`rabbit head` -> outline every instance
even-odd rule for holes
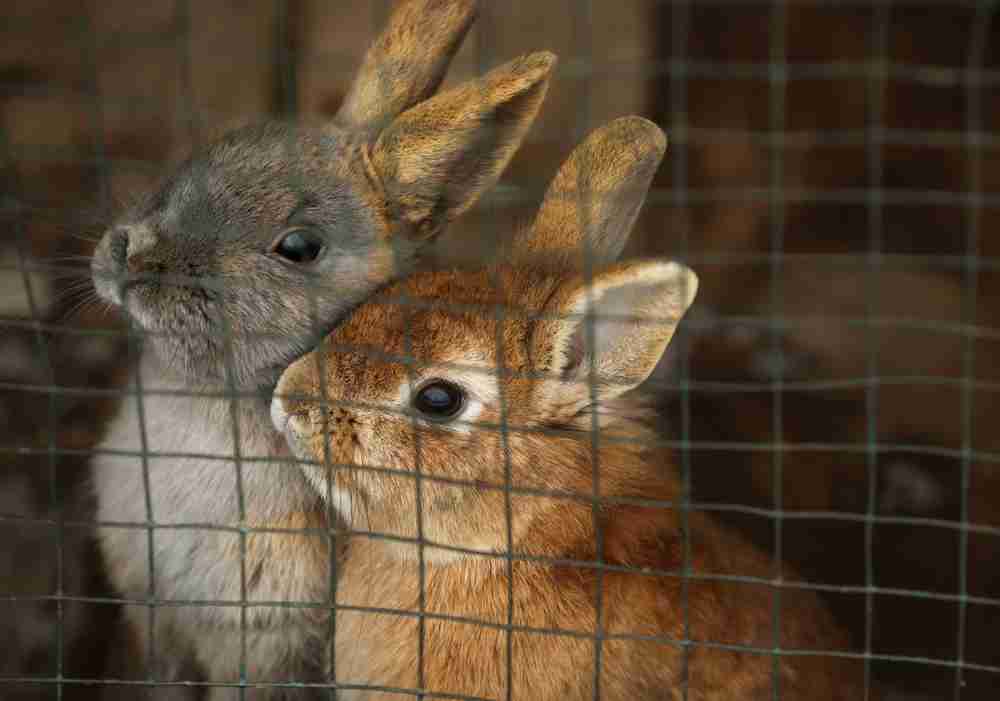
[[[623,246],[666,145],[661,132],[647,121],[628,117],[599,130],[577,148],[549,188],[533,228],[515,237],[507,261],[485,270],[424,271],[385,289],[356,310],[312,352],[295,363],[281,376],[272,405],[272,420],[285,435],[312,482],[353,527],[446,545],[433,551],[446,559],[457,547],[496,552],[506,546],[505,492],[506,476],[516,488],[592,494],[590,425],[602,405],[639,385],[651,372],[696,293],[696,276],[683,265],[665,261],[613,262]],[[512,501],[514,540],[530,521],[531,507]],[[593,275],[581,270],[579,248],[588,249]],[[602,479],[614,479],[612,467],[602,466]]]
[[[123,309],[138,324],[165,364],[190,379],[235,381],[240,385],[271,387],[284,366],[311,346],[351,307],[410,266],[421,249],[498,178],[537,114],[555,58],[544,52],[519,58],[477,79],[427,99],[436,90],[476,11],[475,0],[406,0],[398,6],[382,36],[372,45],[336,119],[315,129],[283,123],[244,128],[228,134],[193,157],[152,196],[104,234],[91,263],[98,295]]]

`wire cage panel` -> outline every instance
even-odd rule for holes
[[[227,131],[267,119],[323,126],[340,110],[365,51],[392,16],[393,2],[172,2],[141,8],[118,2],[68,4],[36,0],[16,4],[0,31],[1,151],[0,364],[1,629],[11,643],[0,659],[0,696],[13,699],[134,697],[146,689],[157,698],[324,698],[377,689],[400,698],[481,698],[427,685],[441,631],[496,638],[500,657],[482,663],[507,698],[532,698],[512,660],[539,638],[560,639],[587,652],[575,673],[589,697],[615,696],[608,659],[657,646],[677,656],[680,697],[695,698],[715,659],[767,659],[773,673],[771,697],[784,698],[781,666],[809,657],[856,673],[864,698],[993,698],[1000,663],[992,641],[998,610],[1000,507],[993,424],[1000,371],[996,326],[997,253],[987,233],[1000,208],[995,160],[1000,69],[994,2],[745,2],[733,0],[483,3],[440,91],[468,82],[516,56],[545,49],[560,55],[543,106],[501,181],[441,236],[428,258],[438,269],[501,260],[514,234],[527,230],[560,163],[594,130],[625,114],[646,115],[666,132],[669,144],[625,247],[624,257],[678,259],[699,274],[698,296],[648,383],[654,430],[641,439],[669,456],[677,500],[602,494],[601,457],[622,437],[581,429],[590,449],[594,489],[573,494],[518,473],[514,457],[530,433],[504,395],[506,363],[521,358],[498,332],[491,371],[447,368],[493,379],[497,418],[472,424],[470,450],[500,472],[492,485],[438,473],[431,443],[415,449],[415,464],[366,465],[372,475],[411,482],[417,507],[414,523],[331,529],[330,512],[261,507],[273,488],[300,489],[298,504],[337,503],[329,480],[273,477],[290,462],[288,453],[244,452],[246,421],[270,399],[243,377],[239,347],[267,352],[295,317],[312,318],[318,338],[335,327],[320,289],[299,308],[261,307],[273,325],[251,343],[231,324],[196,331],[220,360],[220,381],[203,388],[225,411],[198,419],[225,426],[226,452],[192,434],[176,440],[151,416],[190,411],[189,391],[143,372],[142,355],[157,336],[108,311],[92,294],[91,261],[99,240],[126,212],[159,206],[147,193],[170,190],[170,177]],[[684,606],[672,636],[614,627],[605,608],[609,583],[640,568],[616,564],[600,519],[615,505],[673,512],[684,528],[678,568],[643,563],[642,576],[671,584],[684,604],[706,592],[759,605],[761,633],[751,644],[736,630],[714,630]],[[594,618],[568,628],[531,619],[514,576],[546,558],[517,547],[516,522],[541,504],[564,503],[593,509],[596,550],[554,560],[594,585]],[[400,612],[339,596],[339,560],[352,543],[383,541],[416,554],[414,601]],[[386,619],[415,642],[413,685],[355,683],[330,647],[339,627]],[[494,619],[434,597],[434,556],[493,561],[506,605]],[[481,499],[497,507],[500,549],[459,542],[442,548],[422,504],[434,495],[441,500]],[[787,649],[780,641],[800,599],[815,596],[845,633],[843,648]],[[200,521],[178,517],[191,493],[165,494],[156,465],[198,464],[224,497]],[[767,565],[713,569],[690,560],[699,533],[718,524],[760,553]],[[491,304],[455,304],[452,321],[478,317],[500,329],[546,318],[498,292],[516,285],[497,271]],[[103,520],[95,503],[94,463],[118,465],[120,481],[139,480],[144,496]],[[212,622],[201,644],[217,650],[224,678],[214,678],[171,636],[189,616]],[[404,332],[401,358],[374,357],[404,365],[410,393],[420,386],[421,338]],[[128,543],[130,594],[101,560],[98,542]],[[385,301],[385,318],[413,321],[431,313],[406,291]],[[232,194],[212,179],[223,153],[192,181],[192,193],[221,201]],[[245,284],[248,264],[197,285],[221,298]],[[181,536],[221,554],[215,559],[169,560],[166,549]],[[288,585],[297,574],[274,566],[289,553],[322,571],[301,588]],[[294,164],[305,160],[292,129],[262,144]],[[325,428],[367,407],[339,401],[314,408]],[[314,163],[287,177],[288,191],[302,200],[322,168]],[[330,662],[323,671],[275,662],[292,648]],[[253,636],[278,619],[293,632],[269,647]],[[128,441],[108,442],[117,411],[131,415]],[[327,440],[318,465],[355,470]],[[600,273],[591,249],[584,249],[584,279]],[[162,284],[190,285],[194,276],[169,270]],[[253,175],[230,175],[252,192]],[[160,585],[172,566],[177,586]]]

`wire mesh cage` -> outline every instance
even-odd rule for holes
[[[480,2],[474,22],[464,0],[89,3],[30,0],[9,9],[0,36],[4,237],[0,238],[1,626],[10,643],[0,657],[2,698],[364,698],[730,698],[993,699],[998,677],[1000,486],[993,423],[1000,372],[991,223],[1000,211],[995,158],[1000,76],[995,3],[688,0]],[[159,295],[118,314],[124,287],[102,287],[102,261],[121,259],[126,274],[154,281]],[[624,115],[645,115],[663,129],[670,145],[660,168],[641,170],[657,148],[632,121],[626,145],[602,129]],[[622,405],[608,371],[628,388],[642,365],[641,401]],[[668,258],[698,273],[697,297],[684,315],[690,282]],[[520,261],[517,247],[539,245],[545,265]],[[538,236],[580,246],[565,259]],[[654,369],[635,347],[667,348]],[[439,16],[393,14],[408,4]]]

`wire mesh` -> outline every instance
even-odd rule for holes
[[[0,393],[4,493],[0,510],[7,570],[0,593],[12,645],[0,665],[3,698],[97,698],[148,691],[166,698],[313,698],[368,691],[406,698],[487,698],[433,685],[441,626],[466,626],[501,639],[499,698],[533,698],[515,661],[527,639],[550,637],[588,645],[590,669],[577,669],[582,697],[617,698],[607,670],[617,644],[657,642],[681,654],[672,684],[683,698],[703,698],[704,658],[712,651],[768,659],[770,698],[796,698],[782,665],[804,658],[860,664],[862,698],[992,699],[1000,664],[991,635],[1000,618],[995,551],[1000,533],[999,447],[989,429],[1000,384],[993,291],[998,261],[986,232],[1000,206],[994,159],[999,80],[995,2],[802,2],[682,1],[485,3],[453,71],[453,82],[482,74],[519,53],[554,48],[562,60],[538,121],[502,183],[442,238],[439,256],[486,258],[533,214],[557,165],[597,126],[626,112],[653,116],[671,143],[626,253],[681,259],[701,276],[699,297],[650,382],[658,435],[643,447],[671,451],[679,489],[675,500],[606,493],[605,452],[637,440],[602,431],[598,412],[590,413],[588,491],[516,484],[513,446],[524,434],[564,441],[567,430],[522,421],[505,382],[545,376],[505,365],[515,349],[503,331],[527,313],[503,304],[451,303],[449,313],[493,319],[497,421],[475,420],[467,426],[486,445],[498,435],[500,481],[440,474],[417,418],[361,396],[331,400],[324,354],[314,353],[324,436],[335,410],[379,412],[413,418],[414,465],[344,463],[325,439],[315,467],[414,482],[414,533],[343,524],[332,478],[306,496],[295,491],[307,478],[283,476],[291,456],[246,429],[270,397],[245,376],[245,346],[288,342],[279,318],[263,334],[222,323],[186,333],[220,353],[222,376],[193,389],[149,376],[142,348],[172,333],[113,321],[82,296],[95,241],[72,238],[83,230],[101,236],[114,220],[120,193],[148,188],[238,118],[329,119],[341,103],[363,51],[389,19],[391,2],[255,1],[235,15],[226,3],[177,1],[158,8],[27,3],[5,23],[1,73],[3,222]],[[359,539],[416,550],[416,601],[407,610],[342,600],[340,556]],[[416,642],[414,683],[361,683],[334,643],[359,617],[413,621]],[[517,574],[525,563],[592,575],[594,626],[525,623]],[[423,504],[443,487],[502,496],[505,525],[496,548],[429,540]],[[641,566],[608,555],[607,513],[628,506],[677,512],[681,559],[676,567]],[[501,619],[435,608],[433,556],[500,562],[505,583]],[[520,548],[514,524],[526,499],[561,500],[590,510],[593,551],[540,554]],[[608,609],[607,582],[624,575],[675,582],[681,617],[673,634],[623,631]],[[705,585],[725,595],[752,586],[768,592],[768,634],[753,644],[700,636],[706,614],[690,602]],[[178,520],[152,474],[158,465],[193,465],[234,490],[207,520]],[[770,560],[768,572],[708,571],[697,561],[704,518],[723,525]],[[788,642],[790,598],[816,592],[850,641],[844,648],[800,648]],[[137,466],[143,501],[105,519],[95,508],[89,464],[100,459]],[[191,435],[164,447],[163,428],[148,412],[199,406],[199,400],[225,410],[198,420],[227,426],[224,451]],[[128,562],[131,591],[121,591],[93,541],[117,532],[142,534]],[[249,278],[248,266],[233,278],[170,270],[160,281],[224,296]],[[277,564],[315,556],[324,579],[271,598],[260,582],[302,576]],[[208,673],[177,629],[192,617],[211,622],[199,643],[226,660],[224,679]],[[420,343],[406,322],[402,353],[366,348],[369,357],[406,366],[409,393],[419,387]],[[135,408],[133,441],[102,439],[118,406]],[[337,321],[314,289],[305,302],[318,341]],[[439,304],[405,294],[380,303],[411,321]],[[288,172],[285,185],[304,208],[314,172]],[[278,140],[277,160],[301,157],[297,127]],[[191,178],[202,199],[219,195],[210,169]],[[193,546],[187,570],[167,550],[184,539]],[[481,373],[479,366],[436,362],[442,373]],[[322,665],[264,659],[265,654],[322,658]],[[226,568],[235,552],[237,574],[220,578],[198,567]],[[195,558],[195,546],[219,548],[219,562]],[[261,642],[272,618],[285,622],[273,642]],[[583,279],[594,281],[593,251],[585,249]],[[502,297],[505,279],[492,269],[491,287]],[[532,324],[566,317],[529,313]]]

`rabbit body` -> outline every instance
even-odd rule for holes
[[[597,567],[513,563],[513,598],[512,682],[513,698],[552,699],[594,699],[595,658],[601,655],[600,699],[684,699],[699,699],[773,699],[773,678],[777,677],[782,699],[826,699],[846,701],[862,698],[860,688],[848,681],[861,671],[847,662],[782,659],[775,674],[771,657],[773,592],[768,587],[696,582],[689,584],[686,600],[677,576],[659,580],[655,575],[614,572],[599,577]],[[419,563],[412,558],[400,562],[399,549],[352,537],[337,595],[340,606],[403,611],[407,616],[351,611],[337,612],[336,676],[343,684],[425,689],[484,698],[506,698],[507,648],[508,577],[502,557],[426,568],[422,684],[418,627],[420,580]],[[601,514],[606,537],[604,562],[611,567],[680,572],[684,539],[676,515],[663,519],[651,509],[619,507]],[[783,594],[780,638],[786,647],[841,651],[847,648],[845,639],[828,633],[836,628],[815,597]],[[690,528],[709,543],[694,556],[693,572],[765,577],[770,572],[765,558],[732,553],[749,547],[701,518],[691,518]],[[580,505],[537,523],[539,547],[523,541],[520,552],[570,560],[596,561],[594,532],[584,528],[568,533],[563,518],[583,524],[592,514]],[[694,645],[688,657],[678,643],[685,640],[685,609],[689,612],[690,640],[756,648],[744,653]],[[595,651],[598,588],[603,634],[622,638],[606,640]],[[379,699],[397,697],[353,689],[342,698]]]
[[[642,426],[642,402],[614,395],[622,388],[599,384],[600,405],[592,405],[587,383],[565,385],[587,362],[567,361],[581,344],[562,321],[525,318],[575,310],[587,291],[581,275],[556,276],[521,265],[488,271],[419,273],[357,309],[315,352],[292,365],[279,382],[272,412],[320,494],[329,493],[351,529],[338,584],[334,662],[337,681],[353,689],[344,698],[396,698],[392,694],[354,688],[363,685],[493,698],[505,698],[510,664],[513,698],[591,699],[596,678],[603,699],[681,698],[686,685],[688,699],[770,699],[775,678],[783,699],[857,699],[855,662],[821,656],[771,657],[773,646],[816,651],[846,651],[844,638],[812,592],[782,590],[779,631],[772,623],[772,566],[764,556],[702,514],[670,507],[683,493],[670,457]],[[635,297],[608,302],[622,314],[657,311],[675,324],[693,296],[694,278],[674,264],[644,263],[615,266],[602,274],[611,287],[635,274]],[[639,325],[608,341],[611,354],[595,353],[595,365],[629,378],[630,366],[651,371],[672,330],[652,336]],[[467,392],[458,424],[425,420],[409,406],[421,386],[443,380]],[[591,428],[595,419],[602,428],[596,451],[602,506],[590,504],[595,466]],[[758,584],[695,578],[684,586],[678,575],[686,564],[694,575],[757,577]],[[510,532],[515,558],[507,571],[507,509],[503,487],[510,458]],[[425,620],[422,654],[419,631],[422,560]],[[514,627],[507,659],[508,610]],[[514,312],[498,322],[495,305]],[[696,641],[687,656],[677,640]],[[595,652],[594,634],[609,636]],[[537,374],[555,370],[555,379],[537,379]],[[415,472],[422,474],[418,507]],[[756,650],[743,652],[724,646],[750,646]],[[599,560],[611,568],[600,575]]]
[[[533,225],[514,234],[503,262],[486,269],[423,271],[387,288],[353,311],[314,351],[293,363],[280,378],[271,404],[272,422],[285,435],[311,484],[346,523],[329,663],[343,699],[396,699],[415,690],[479,698],[748,700],[769,699],[845,701],[861,698],[861,662],[823,653],[847,651],[845,637],[812,591],[772,587],[775,568],[768,558],[701,512],[682,510],[683,486],[670,454],[647,426],[653,416],[638,387],[653,371],[695,295],[698,279],[684,265],[661,261],[616,262],[667,145],[655,124],[625,117],[601,128],[574,150],[551,184]],[[808,653],[774,656],[775,647]]]
[[[329,510],[291,461],[283,437],[268,423],[268,399],[283,368],[308,349],[351,308],[387,282],[415,266],[423,249],[498,179],[538,113],[556,57],[544,52],[519,58],[441,94],[433,95],[476,12],[475,0],[401,0],[368,55],[335,120],[318,128],[276,123],[231,132],[196,155],[101,239],[92,263],[95,288],[103,299],[124,309],[144,334],[142,362],[132,385],[143,394],[122,404],[93,467],[99,519],[104,523],[98,535],[111,582],[125,598],[128,646],[119,651],[126,678],[209,683],[209,700],[329,697],[331,691],[313,686],[291,688],[287,683],[323,681],[322,644],[313,644],[326,622],[321,606],[330,599]],[[165,699],[193,699],[198,686],[150,686],[148,696]],[[137,687],[122,684],[116,691],[133,699]],[[146,601],[161,602],[151,616]],[[239,690],[244,665],[248,688]]]
[[[140,366],[130,383],[144,394],[123,402],[92,465],[99,521],[141,525],[100,527],[98,536],[111,584],[127,601],[163,600],[151,620],[146,606],[125,606],[124,651],[114,676],[236,684],[240,679],[243,634],[240,601],[270,601],[274,605],[246,607],[246,679],[263,683],[320,680],[321,660],[306,642],[319,620],[306,609],[329,582],[326,555],[307,556],[323,546],[302,546],[316,537],[276,533],[248,534],[244,569],[238,528],[328,528],[324,507],[305,492],[303,480],[280,462],[288,450],[267,422],[267,397],[283,365],[302,352],[322,328],[413,261],[418,246],[411,240],[385,237],[386,220],[367,196],[361,158],[364,139],[343,129],[338,140],[318,131],[275,124],[247,128],[228,135],[194,158],[157,193],[102,238],[93,258],[95,285],[104,298],[123,307],[146,332]],[[322,231],[329,254],[305,271],[268,255],[268,243],[303,212]],[[250,698],[308,698],[307,691],[258,686],[247,691]],[[151,699],[196,699],[198,688],[149,687]],[[148,474],[153,523],[153,583],[149,581],[150,561],[144,469]],[[238,699],[238,688],[220,686],[207,689],[210,700]],[[126,698],[135,696],[133,686],[111,689]],[[311,183],[306,192],[296,192],[293,182]]]

